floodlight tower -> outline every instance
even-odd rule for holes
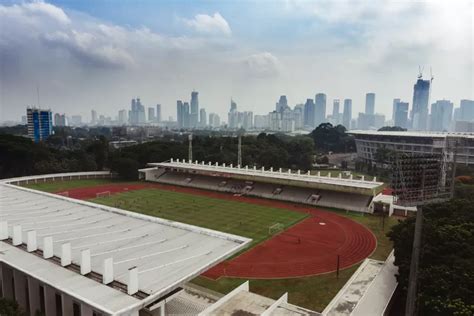
[[[191,162],[192,162],[193,158],[192,151],[192,141],[193,137],[192,134],[193,133],[189,134],[188,139],[189,143],[188,152],[188,161]]]
[[[437,203],[449,200],[452,196],[452,181],[450,184],[448,179],[453,179],[455,170],[456,154],[456,149],[451,161],[447,156],[448,144],[446,144],[442,153],[436,153],[416,154],[410,155],[401,153],[397,153],[394,158],[392,181],[391,186],[397,199],[397,203],[406,206],[413,206],[417,207],[416,219],[414,237],[411,260],[405,310],[405,315],[412,316],[416,315],[417,286],[419,259],[421,248],[421,242],[423,219],[423,205],[430,203]],[[449,177],[448,172],[454,173]]]

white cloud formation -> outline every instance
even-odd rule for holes
[[[81,64],[93,67],[125,67],[132,66],[135,62],[128,52],[124,49],[106,42],[95,34],[73,30],[68,33],[62,32],[47,33],[43,38],[44,43],[48,46],[65,50],[71,54],[75,59],[80,61]]]
[[[186,20],[188,19],[183,19],[186,25],[194,30],[199,33],[210,34],[214,34],[230,36],[231,34],[231,29],[228,23],[222,16],[220,13],[217,12],[213,15],[199,14],[192,19]]]
[[[248,74],[253,77],[264,78],[271,77],[275,77],[279,75],[280,69],[280,63],[275,56],[268,52],[262,52],[264,53],[259,53],[248,56],[243,62]]]

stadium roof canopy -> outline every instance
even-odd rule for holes
[[[417,131],[381,131],[359,130],[351,130],[346,132],[349,134],[358,135],[367,135],[395,137],[415,137],[442,138],[451,137],[474,138],[474,133],[450,132],[439,132]]]
[[[108,314],[119,314],[138,310],[155,302],[177,290],[184,283],[243,248],[251,241],[250,239],[135,213],[56,195],[19,187],[9,184],[0,184],[0,260],[16,269],[34,277],[51,286]],[[106,285],[101,282],[111,275],[114,280]],[[49,249],[52,249],[52,256],[48,258]]]
[[[282,172],[278,170],[268,170],[252,168],[247,167],[243,168],[215,164],[202,162],[189,162],[170,159],[170,161],[158,163],[149,163],[150,166],[165,168],[171,168],[209,175],[233,178],[251,181],[259,181],[273,183],[283,185],[289,185],[346,192],[357,193],[368,195],[374,195],[382,189],[383,182],[369,181],[339,177],[338,178],[332,177],[302,174],[298,170],[296,173],[290,170],[286,172]]]

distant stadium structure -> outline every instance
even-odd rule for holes
[[[371,210],[370,206],[372,199],[383,190],[383,182],[371,181],[365,180],[363,176],[359,179],[355,179],[352,175],[344,176],[341,172],[338,177],[322,176],[319,172],[313,176],[309,171],[305,173],[297,170],[268,169],[244,166],[245,167],[206,162],[190,161],[174,159],[165,162],[155,163],[149,163],[150,168],[139,169],[140,179],[161,183],[230,193],[236,195],[243,195],[298,203],[315,206],[334,208],[367,213]]]

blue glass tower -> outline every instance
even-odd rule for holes
[[[39,142],[44,140],[48,138],[52,133],[52,114],[51,110],[45,110],[34,108],[28,108],[27,110],[28,132],[28,136],[35,142]]]

